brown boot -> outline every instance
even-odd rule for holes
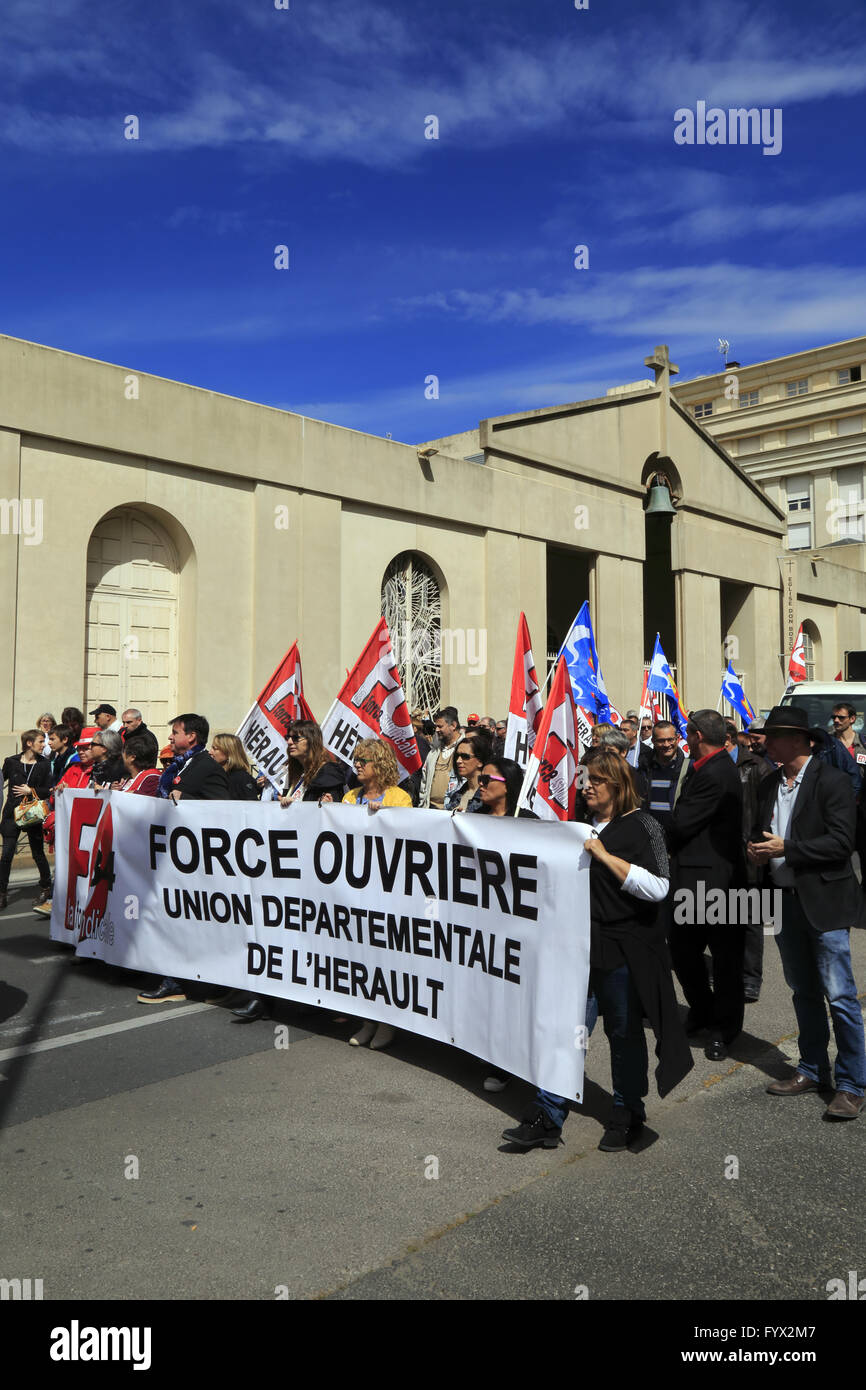
[[[36,907],[44,903],[52,901],[52,887],[50,886],[40,888],[39,894],[33,902],[32,906]]]

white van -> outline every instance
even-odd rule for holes
[[[833,734],[832,709],[840,703],[849,703],[857,709],[857,717],[854,728],[858,735],[862,732],[866,710],[866,682],[846,682],[838,681],[822,682],[809,681],[798,683],[792,691],[781,698],[781,705],[793,705],[806,710],[810,727],[820,727]]]

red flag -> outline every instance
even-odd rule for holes
[[[361,738],[381,738],[390,745],[404,774],[411,775],[422,766],[407,704],[393,654],[389,631],[385,619],[381,619],[321,725],[325,746],[341,760],[351,766],[354,747]]]
[[[533,748],[542,717],[543,704],[531,647],[531,641],[525,614],[521,612],[518,626],[504,756],[516,760],[525,770],[527,759]]]
[[[290,724],[297,719],[316,721],[304,697],[301,664],[297,643],[293,644],[254,703],[237,733],[249,757],[275,787],[279,788],[288,760],[286,736]]]
[[[803,624],[799,628],[796,640],[790,658],[788,672],[790,685],[806,680],[806,672],[804,646]]]
[[[834,681],[840,681],[843,679],[843,675],[841,669],[840,671],[834,679]]]
[[[558,662],[550,694],[529,760],[517,808],[527,807],[542,819],[572,820],[574,816],[577,768],[580,755],[578,720],[565,658],[561,656]]]

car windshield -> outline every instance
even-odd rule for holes
[[[857,734],[861,732],[863,725],[863,714],[866,709],[866,690],[852,695],[839,696],[828,693],[814,693],[800,694],[796,693],[783,697],[782,704],[795,706],[806,710],[810,727],[820,727],[833,734],[832,710],[840,701],[853,704],[857,709],[857,717],[854,727]]]

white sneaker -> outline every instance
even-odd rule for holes
[[[488,1092],[500,1092],[507,1088],[510,1083],[510,1078],[498,1073],[494,1073],[485,1078],[483,1085],[483,1089]]]
[[[349,1044],[353,1046],[363,1046],[370,1042],[377,1030],[377,1026],[375,1022],[365,1022],[359,1031],[349,1039]]]
[[[393,1041],[396,1036],[397,1031],[394,1027],[382,1023],[377,1026],[374,1038],[370,1045],[372,1050],[380,1050],[389,1046]]]

